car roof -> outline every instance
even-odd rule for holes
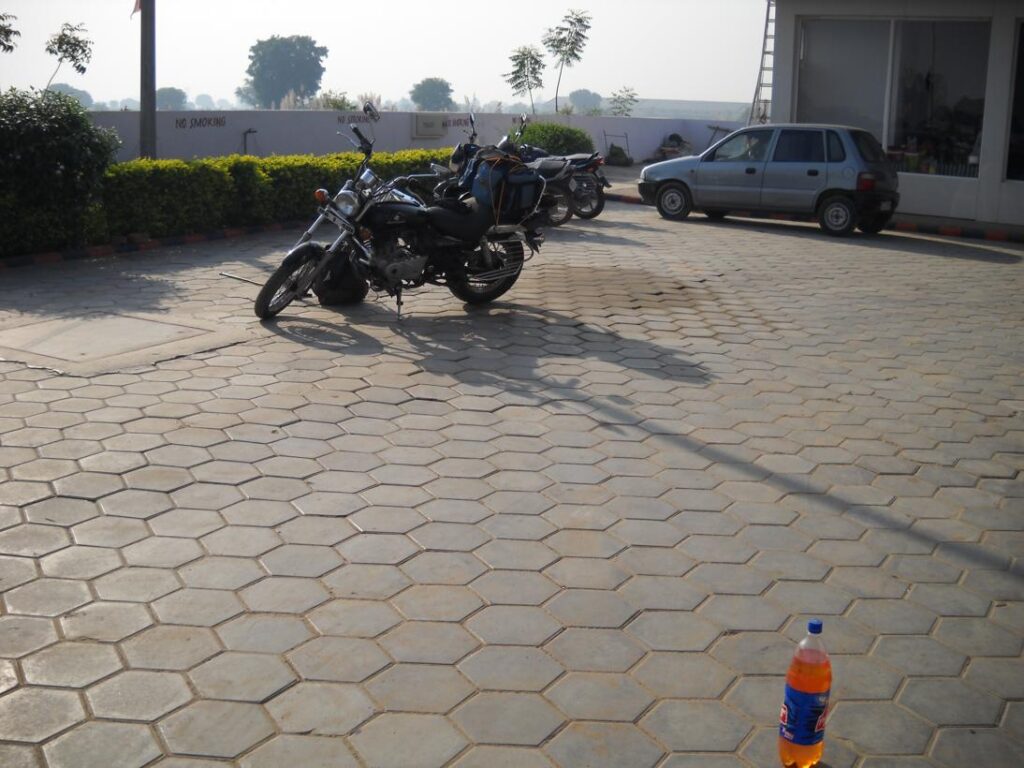
[[[764,123],[766,124],[750,125],[741,127],[735,130],[742,130],[748,128],[752,129],[759,128],[791,128],[814,129],[823,129],[870,132],[866,129],[854,126],[830,124],[812,123]]]

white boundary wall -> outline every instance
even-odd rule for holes
[[[338,132],[351,136],[347,123],[357,123],[365,133],[376,138],[375,148],[381,152],[413,148],[438,148],[451,147],[464,139],[469,120],[467,113],[383,113],[380,123],[371,124],[362,113],[343,113],[324,111],[159,111],[157,115],[157,157],[188,159],[242,153],[245,145],[251,155],[322,154],[352,150],[351,146]],[[733,121],[685,120],[650,118],[559,116],[545,114],[530,120],[562,123],[583,129],[591,135],[598,150],[606,154],[609,142],[625,147],[627,135],[630,154],[639,163],[652,156],[668,135],[676,133],[689,141],[696,151],[704,150],[712,136],[711,124],[721,126],[731,131],[743,124]],[[128,160],[139,156],[139,112],[92,112],[91,117],[96,125],[115,129],[123,141],[117,160]],[[480,114],[476,116],[480,144],[494,144],[512,128],[518,117],[510,114]],[[435,138],[416,137],[424,121],[433,123]],[[243,133],[256,130],[243,139]],[[719,130],[715,138],[726,135]]]

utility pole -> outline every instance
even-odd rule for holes
[[[140,153],[143,158],[156,158],[156,96],[155,29],[155,0],[139,0],[138,5],[141,11],[141,39],[140,114]]]

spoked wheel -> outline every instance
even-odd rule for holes
[[[342,252],[336,256],[326,271],[314,283],[313,290],[322,306],[341,306],[358,304],[364,300],[369,290],[369,286],[366,280],[359,276],[354,269],[348,252]]]
[[[556,188],[548,193],[553,199],[552,204],[548,209],[548,219],[549,225],[555,227],[563,225],[570,220],[573,214],[571,199],[567,192]]]
[[[320,252],[319,247],[300,248],[288,256],[266,282],[257,297],[254,307],[254,311],[257,317],[263,320],[276,316],[297,298],[305,294],[309,287],[312,275],[318,264],[315,255]]]
[[[524,254],[523,245],[519,240],[510,242],[492,243],[486,251],[475,253],[467,267],[465,276],[461,279],[449,281],[448,286],[453,295],[468,304],[480,304],[493,301],[508,291],[518,279],[524,263]]]
[[[578,217],[584,219],[592,219],[597,217],[602,212],[605,205],[605,196],[604,191],[600,186],[595,184],[593,188],[588,190],[583,196],[574,196],[572,203],[572,213]]]

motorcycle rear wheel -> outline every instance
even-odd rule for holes
[[[519,240],[495,244],[497,250],[491,251],[499,265],[473,269],[472,264],[463,279],[449,281],[448,288],[455,297],[468,304],[483,304],[493,301],[505,293],[513,286],[520,276],[524,260],[523,244]],[[481,279],[481,276],[501,269],[510,273],[492,280]]]
[[[598,186],[593,195],[589,195],[582,200],[575,198],[572,199],[572,214],[580,218],[589,220],[598,217],[605,207],[605,195],[602,188]]]
[[[308,289],[304,284],[312,271],[316,268],[317,262],[313,255],[318,251],[311,248],[303,248],[287,256],[263,286],[258,295],[254,305],[254,311],[257,317],[264,321],[277,315]]]

